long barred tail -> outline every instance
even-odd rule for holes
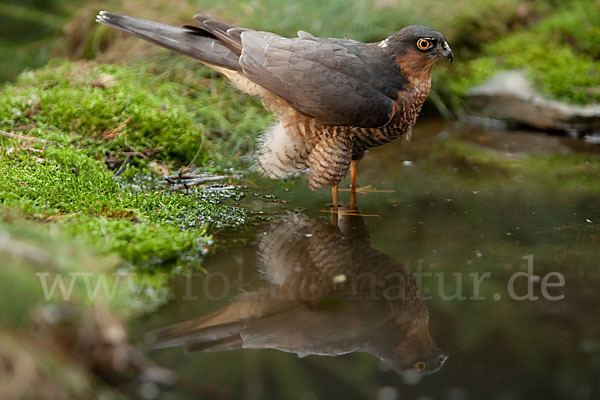
[[[102,11],[98,15],[96,21],[100,23],[132,34],[155,44],[197,59],[205,63],[234,70],[239,69],[238,56],[212,33],[213,29],[203,24],[204,28],[187,26],[181,28],[134,17]],[[200,19],[198,15],[197,22],[204,22]]]
[[[280,123],[276,123],[267,130],[262,136],[259,143],[259,154],[257,160],[257,169],[262,173],[270,178],[277,179],[288,177],[296,173],[306,170],[308,168],[306,161],[309,155],[306,145],[302,138],[291,135],[286,131]]]

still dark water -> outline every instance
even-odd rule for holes
[[[170,285],[171,301],[132,326],[134,339],[153,361],[178,373],[180,381],[172,388],[143,384],[138,396],[149,399],[449,399],[594,399],[600,396],[600,328],[598,307],[600,298],[600,202],[598,176],[585,172],[598,164],[598,148],[578,140],[531,133],[482,131],[425,122],[418,124],[409,147],[395,143],[370,152],[359,168],[359,191],[355,204],[350,204],[350,192],[341,192],[342,208],[336,218],[329,211],[329,192],[309,192],[302,181],[275,183],[252,177],[242,206],[274,215],[269,223],[234,235],[222,233],[226,245],[203,265],[207,272],[173,279]],[[274,193],[275,199],[267,201],[253,193]]]

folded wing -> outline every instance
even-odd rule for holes
[[[285,100],[288,104],[301,113],[314,118],[320,125],[347,125],[365,127],[378,127],[386,125],[394,115],[398,91],[402,90],[406,83],[395,63],[383,50],[372,44],[365,44],[349,40],[309,38],[288,39],[268,32],[246,31],[241,33],[242,47],[240,65],[243,74],[252,81],[262,86]]]
[[[299,112],[315,119],[317,124],[366,127],[381,127],[390,122],[396,110],[396,99],[406,83],[392,56],[374,44],[366,44],[350,40],[316,38],[307,32],[299,32],[299,38],[290,39],[266,32],[255,31],[226,24],[202,15],[193,16],[199,26],[186,25],[180,28],[138,18],[101,11],[97,18],[98,22],[122,30],[159,45],[195,58],[211,66],[228,69],[236,77],[241,75],[285,100],[292,107]]]

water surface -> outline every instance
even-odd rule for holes
[[[240,205],[274,214],[270,223],[233,235],[223,232],[220,237],[229,243],[203,265],[209,273],[175,278],[171,283],[171,301],[133,325],[134,337],[152,360],[178,373],[181,379],[173,388],[154,387],[140,394],[149,397],[160,393],[161,398],[328,399],[594,399],[599,395],[600,357],[600,326],[598,322],[600,239],[600,201],[597,173],[599,147],[570,138],[524,132],[509,132],[448,126],[433,120],[417,124],[411,145],[391,144],[370,152],[359,167],[359,191],[355,204],[350,204],[350,192],[341,192],[342,209],[332,219],[328,192],[309,192],[301,179],[283,183],[249,177],[247,195]],[[253,193],[274,193],[274,199],[266,201]],[[150,338],[158,349],[150,350]]]

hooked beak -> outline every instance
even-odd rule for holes
[[[450,59],[451,64],[453,61],[453,53],[450,47],[447,42],[444,42],[442,49],[441,56]]]

